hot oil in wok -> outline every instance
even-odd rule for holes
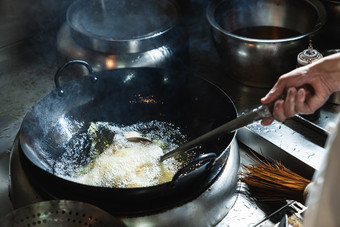
[[[75,180],[81,183],[92,185],[108,187],[128,188],[137,187],[145,187],[155,185],[169,181],[170,181],[176,171],[178,164],[177,162],[173,160],[167,163],[159,163],[159,158],[163,153],[162,149],[157,145],[149,142],[138,143],[140,142],[128,142],[124,137],[116,135],[112,145],[96,158],[91,165],[91,168]]]
[[[104,122],[95,122],[91,124],[86,133],[91,142],[90,154],[91,160],[85,165],[75,168],[69,178],[73,181],[84,184],[105,187],[125,188],[146,187],[156,185],[170,181],[174,175],[182,165],[182,162],[175,159],[169,159],[163,162],[159,162],[159,157],[164,154],[163,148],[172,149],[185,142],[185,136],[182,135],[179,129],[168,123],[153,121],[145,123],[140,123],[130,126],[120,126]],[[131,142],[126,139],[124,135],[132,131],[138,131],[144,136],[150,138],[153,142]],[[65,168],[64,164],[69,163],[69,156],[65,155],[60,163],[58,172],[62,174],[60,170]]]

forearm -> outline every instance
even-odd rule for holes
[[[309,67],[310,72],[308,73],[310,77],[312,84],[314,81],[318,81],[318,83],[324,84],[324,85],[329,91],[331,93],[338,91],[340,91],[340,53],[338,53],[333,55],[325,57]]]

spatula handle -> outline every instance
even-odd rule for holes
[[[210,139],[217,138],[223,135],[225,135],[238,129],[242,127],[250,124],[263,118],[272,116],[271,110],[272,108],[272,104],[267,105],[263,104],[249,112],[238,117],[207,133],[169,152],[162,156],[161,157],[161,162],[180,153],[184,152],[190,148],[205,142],[209,141]]]

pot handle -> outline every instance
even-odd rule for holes
[[[215,163],[215,162],[217,155],[214,153],[208,153],[206,154],[200,155],[200,156],[196,158],[192,161],[187,164],[187,165],[183,167],[179,170],[177,172],[173,177],[171,183],[172,186],[178,181],[179,177],[191,168],[192,168],[199,163],[205,161],[209,161],[209,163],[207,167],[208,168]]]
[[[68,66],[74,64],[80,64],[86,67],[90,75],[91,74],[93,73],[93,70],[91,66],[88,62],[81,60],[70,60],[62,65],[62,66],[58,68],[57,72],[55,74],[54,79],[56,87],[59,88],[61,85],[60,78],[63,70]]]

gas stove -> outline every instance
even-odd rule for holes
[[[236,181],[238,177],[238,171],[239,155],[237,142],[234,140],[231,145],[230,152],[227,163],[217,178],[211,186],[196,198],[180,205],[174,206],[162,211],[152,212],[149,214],[126,216],[119,216],[114,213],[108,208],[102,208],[100,204],[94,204],[110,213],[116,217],[121,219],[127,226],[150,225],[158,225],[162,226],[166,225],[177,226],[214,226],[222,220],[233,206],[238,196]],[[32,203],[36,203],[48,200],[57,200],[66,198],[55,197],[55,195],[44,191],[34,186],[23,168],[21,157],[22,153],[19,142],[17,137],[11,150],[10,163],[10,198],[14,209],[19,208]],[[62,186],[59,190],[63,190]]]

